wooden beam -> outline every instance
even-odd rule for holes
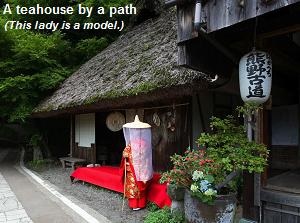
[[[208,74],[215,75],[217,74],[221,78],[225,79],[229,78],[236,64],[234,63],[228,58],[218,49],[204,38],[200,37],[200,38],[185,42],[178,45],[178,65],[188,67],[199,71]],[[218,64],[218,66],[215,65]]]
[[[253,173],[251,174],[247,172],[243,172],[243,190],[242,194],[243,198],[243,212],[242,214],[243,218],[259,221],[259,208],[253,205],[254,203],[254,175]]]
[[[194,28],[194,23],[193,21],[195,6],[194,4],[189,4],[187,5],[178,5],[177,8],[177,22],[178,26],[177,31],[177,39],[178,43],[184,42],[184,41],[196,38],[197,36],[198,38],[198,33]]]
[[[75,142],[75,117],[74,115],[70,115],[70,155],[72,158],[74,154]]]
[[[296,24],[288,27],[284,27],[279,29],[264,33],[259,34],[258,37],[258,41],[259,39],[261,40],[273,37],[282,35],[286,34],[300,31],[300,24]]]
[[[223,28],[228,27],[241,22],[267,13],[273,11],[296,4],[300,2],[300,0],[291,0],[287,1],[285,0],[281,0],[273,1],[267,4],[263,4],[261,0],[256,0],[246,1],[242,7],[238,1],[226,0],[218,0],[216,1],[208,1],[203,7],[203,11],[202,20],[206,21],[207,25],[207,33],[212,32]]]
[[[239,62],[240,58],[233,54],[228,48],[212,37],[203,32],[199,32],[199,35],[209,42],[209,43],[217,49],[224,55],[229,59],[237,66]]]
[[[273,66],[274,68],[284,70],[288,73],[290,73],[300,75],[299,64],[299,62],[292,57],[290,56],[286,53],[279,49],[274,47],[269,48],[268,50],[271,54],[272,58],[272,61],[274,61]]]

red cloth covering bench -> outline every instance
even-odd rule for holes
[[[99,167],[84,167],[78,168],[72,173],[70,177],[72,182],[75,179],[90,183],[107,189],[122,193],[124,189],[124,185],[121,171],[120,171],[119,167],[105,166]],[[161,209],[165,206],[171,206],[171,200],[167,194],[167,189],[166,184],[159,184],[160,174],[154,173],[153,179],[151,181],[148,191],[147,200],[156,203]]]

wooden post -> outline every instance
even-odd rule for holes
[[[244,218],[258,221],[260,217],[259,212],[259,208],[254,204],[256,203],[258,198],[256,197],[255,199],[255,193],[257,193],[257,189],[255,189],[257,185],[257,183],[256,185],[257,180],[254,173],[251,174],[247,172],[244,172],[243,175],[244,188],[243,189],[243,216]],[[247,126],[247,137],[249,141],[253,140],[253,130],[251,125],[252,119],[252,115],[247,116],[249,117],[245,117],[245,119]]]
[[[254,205],[260,207],[260,199],[261,181],[261,174],[259,173],[254,173]],[[260,111],[256,111],[254,115],[255,115],[254,119],[255,121],[254,128],[255,138],[254,136],[255,140],[256,143],[260,143],[260,138],[261,126],[262,126],[260,122]],[[259,216],[261,216],[260,214],[259,212]]]
[[[270,100],[265,104],[263,109],[258,112],[257,121],[257,125],[256,142],[264,144],[268,148],[270,148],[269,133],[269,121],[268,119],[269,115],[269,111],[267,111],[271,109],[271,104]],[[261,175],[261,186],[267,185],[266,184],[268,174],[268,170],[266,167],[264,171]]]
[[[253,141],[253,129],[254,131],[255,137],[255,141],[259,143],[259,138],[256,136],[258,136],[260,132],[259,115],[257,111],[256,111],[254,115],[255,116],[253,120],[253,115],[250,115],[246,118],[248,119],[247,132],[248,139],[250,142]],[[253,202],[254,206],[256,206],[260,207],[260,200],[261,178],[259,173],[254,173],[253,186]]]
[[[75,142],[75,124],[74,115],[70,115],[70,157],[73,157],[74,156]]]

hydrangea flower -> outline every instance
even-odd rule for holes
[[[200,190],[203,192],[207,191],[209,186],[210,186],[210,183],[206,180],[202,180],[200,183]]]
[[[198,181],[198,180],[203,178],[204,177],[204,173],[201,171],[196,170],[195,172],[194,170],[192,177],[193,181]]]
[[[197,192],[199,188],[197,185],[192,184],[190,189],[191,189],[192,192]]]
[[[208,196],[216,195],[217,193],[217,191],[213,189],[212,190],[211,188],[207,190],[203,193]]]

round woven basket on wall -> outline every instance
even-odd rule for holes
[[[119,112],[113,112],[109,114],[106,119],[106,125],[108,129],[114,132],[121,130],[123,126],[125,123],[125,118],[123,114]]]

